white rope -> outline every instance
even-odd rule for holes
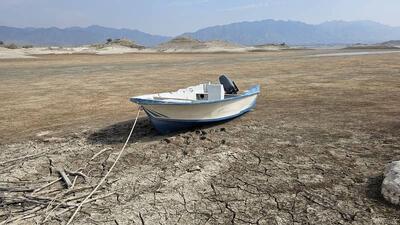
[[[139,112],[140,114],[141,107],[139,107],[138,110],[137,115],[131,130],[126,140],[124,145],[118,155],[112,166],[110,168],[106,174],[100,181],[98,184],[86,198],[80,203],[78,207],[75,211],[73,215],[72,215],[67,223],[67,225],[68,225],[72,222],[74,218],[80,210],[83,204],[85,204],[88,199],[93,195],[106,179],[107,177],[115,166],[117,162],[120,158],[126,146],[127,145],[132,134],[136,124],[139,117]]]

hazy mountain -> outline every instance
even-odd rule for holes
[[[245,45],[257,45],[269,43],[280,43],[284,42],[291,45],[297,45],[305,44],[309,45],[318,44],[334,44],[375,43],[400,39],[400,27],[393,27],[369,21],[359,21],[353,22],[335,21],[327,22],[317,25],[306,24],[302,22],[290,21],[265,20],[261,21],[233,23],[232,24],[216,26],[205,28],[192,33],[185,33],[184,36],[188,36],[203,41],[218,40],[222,40]],[[99,26],[92,26],[84,28],[78,27],[74,27],[62,29],[53,27],[51,28],[16,28],[0,26],[0,40],[6,42],[13,42],[21,44],[48,45],[57,45],[68,46],[88,44],[103,42],[108,38],[124,38],[132,40],[141,45],[148,46],[154,46],[172,39],[169,37],[149,34],[136,30],[107,28]]]
[[[124,29],[116,29],[97,26],[90,26],[85,28],[77,27],[73,27],[62,29],[54,27],[48,28],[17,28],[2,26],[0,26],[0,40],[6,42],[11,42],[23,44],[44,45],[71,46],[90,44],[104,42],[108,38],[124,38],[132,40],[141,45],[148,46],[153,46],[169,40],[170,38],[165,36],[153,35],[136,30]]]
[[[400,40],[392,40],[385,42],[381,43],[382,45],[391,46],[400,46]]]
[[[374,43],[396,39],[400,39],[400,27],[392,27],[369,21],[358,21],[354,22],[334,21],[323,23],[318,25],[314,25],[293,21],[262,20],[264,21],[246,22],[234,23],[226,25],[215,26],[202,29],[192,33],[188,33],[182,34],[201,40],[213,40],[218,39],[248,45],[252,45],[270,43],[279,43],[284,42],[290,44],[339,44],[362,43]]]

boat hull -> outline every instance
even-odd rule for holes
[[[228,98],[221,101],[215,101],[211,102],[207,101],[201,102],[194,104],[165,104],[148,101],[143,102],[142,100],[133,98],[132,101],[141,105],[147,114],[155,128],[161,133],[168,133],[197,126],[209,125],[209,124],[221,122],[233,119],[242,115],[248,112],[255,107],[257,96],[259,92],[259,87],[255,86],[244,94]]]
[[[169,118],[157,117],[147,109],[147,105],[144,109],[149,117],[154,127],[161,133],[168,133],[193,127],[196,127],[208,125],[215,123],[227,121],[233,119],[242,115],[250,111],[255,107],[255,98],[251,104],[250,104],[244,109],[235,114],[230,114],[232,115],[210,118],[199,118],[187,119]]]

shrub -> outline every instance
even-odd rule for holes
[[[0,41],[0,45],[4,45],[4,42],[2,41]]]
[[[127,47],[140,49],[144,49],[146,47],[139,45],[138,45],[134,42],[128,39],[116,39],[110,44],[114,44]]]
[[[17,49],[18,47],[16,44],[12,43],[7,45],[6,45],[3,47],[10,49]]]
[[[93,44],[89,46],[94,48],[98,49],[101,49],[106,47],[106,44]]]
[[[22,48],[27,48],[25,49],[29,48],[33,48],[33,45],[23,45]]]
[[[108,44],[112,42],[113,40],[110,38],[109,38],[105,41],[108,41],[106,43]]]

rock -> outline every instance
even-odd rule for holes
[[[37,137],[42,137],[50,134],[52,132],[50,131],[42,131],[36,134]]]
[[[162,141],[168,144],[171,143],[171,140],[167,138],[163,139]]]
[[[193,168],[188,168],[186,171],[190,173],[198,171],[200,172],[201,170],[200,166],[196,165],[196,166],[191,167]]]
[[[400,161],[394,161],[386,166],[384,176],[384,180],[383,180],[381,193],[385,199],[393,204],[399,205],[400,203]]]
[[[43,142],[50,143],[48,142],[53,143],[59,143],[67,141],[67,139],[66,138],[56,137],[45,137],[41,139]]]

